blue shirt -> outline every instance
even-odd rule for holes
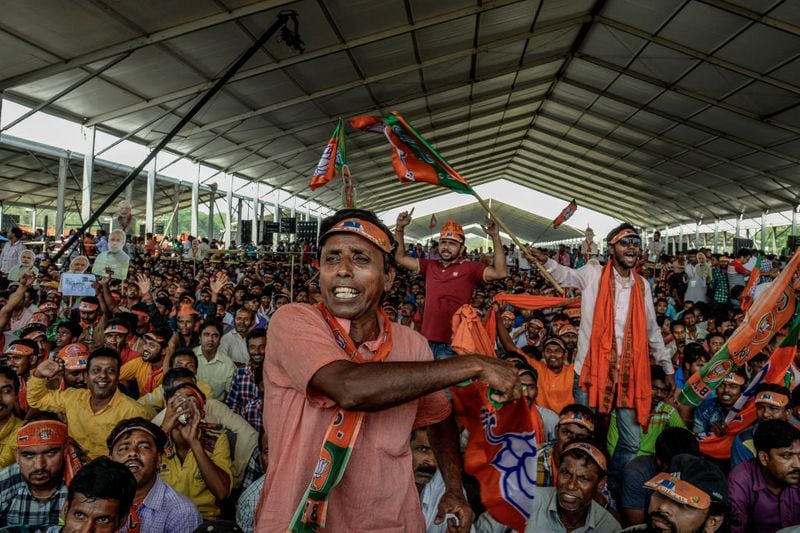
[[[701,403],[694,411],[694,418],[692,430],[695,435],[702,436],[700,435],[711,433],[711,427],[718,422],[724,421],[726,415],[722,407],[719,403],[718,398],[708,398]]]
[[[149,533],[192,533],[202,522],[202,518],[197,508],[193,502],[184,496],[178,493],[157,475],[155,483],[137,509],[140,525],[139,531]],[[128,533],[128,520],[118,532],[122,533]]]

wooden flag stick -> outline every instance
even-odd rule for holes
[[[526,247],[508,227],[494,212],[488,204],[478,193],[473,190],[472,193],[481,205],[495,221],[509,236],[512,240],[526,256],[531,263],[536,265],[537,268],[546,281],[551,284],[559,295],[564,295],[564,290],[538,260],[529,253]]]

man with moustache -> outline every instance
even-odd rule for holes
[[[39,347],[34,341],[27,339],[20,339],[10,343],[3,353],[9,367],[16,373],[19,384],[19,393],[18,395],[19,405],[23,412],[27,412],[30,408],[27,397],[28,382],[31,374],[31,370],[36,367],[39,357]]]
[[[636,229],[630,223],[623,223],[610,231],[606,238],[610,259],[605,266],[589,264],[577,271],[560,265],[541,250],[531,249],[532,253],[561,286],[581,289],[581,321],[574,367],[575,371],[573,393],[575,401],[596,409],[599,415],[609,416],[615,410],[619,429],[619,440],[609,467],[609,475],[619,478],[625,464],[635,457],[640,447],[642,428],[648,425],[650,413],[650,356],[664,369],[669,386],[674,389],[674,368],[657,322],[649,283],[634,271],[641,253],[642,241]]]
[[[475,378],[499,392],[492,398],[500,403],[520,398],[522,388],[513,365],[493,357],[466,355],[435,361],[425,339],[411,329],[389,321],[379,303],[384,293],[392,288],[395,276],[392,234],[373,212],[346,208],[323,221],[320,232],[320,283],[322,302],[317,306],[290,303],[277,310],[270,323],[265,362],[265,425],[268,432],[271,459],[255,529],[267,532],[324,525],[332,531],[421,531],[425,528],[417,490],[413,483],[409,437],[413,428],[426,426],[446,487],[435,522],[442,522],[448,512],[456,516],[447,522],[452,531],[467,532],[472,521],[472,512],[464,498],[461,480],[461,461],[456,428],[448,401],[441,389]],[[334,449],[334,463],[324,457],[333,442],[345,455]],[[324,480],[338,480],[331,488]],[[333,469],[318,467],[333,464]]]
[[[732,533],[743,533],[747,531],[775,531],[779,529],[800,524],[800,431],[785,420],[768,420],[760,423],[753,437],[757,455],[737,465],[731,472],[728,479],[728,489],[734,516],[738,519],[738,523],[731,528]]]
[[[26,525],[34,528],[57,523],[67,497],[67,489],[64,478],[64,468],[66,460],[65,447],[67,443],[67,427],[59,421],[42,419],[28,422],[17,431],[16,463],[0,471],[0,525]]]
[[[124,364],[120,370],[119,381],[124,383],[129,380],[135,380],[138,392],[138,397],[151,393],[160,385],[163,378],[165,357],[167,354],[168,346],[173,333],[167,329],[163,328],[143,334],[142,352],[141,357],[136,358]]]
[[[654,491],[649,502],[646,523],[629,527],[623,533],[636,532],[659,533],[714,533],[722,528],[727,519],[728,491],[724,474],[714,465],[702,458],[687,454],[679,454],[674,457],[667,472],[659,473],[644,484],[645,487]]]
[[[90,353],[87,346],[82,343],[72,343],[65,346],[58,351],[57,358],[63,361],[64,365],[64,371],[60,378],[50,382],[50,388],[58,389],[62,390],[67,388],[86,389],[86,369]]]
[[[164,481],[158,474],[161,458],[168,440],[166,435],[160,427],[143,418],[131,418],[119,422],[108,437],[107,441],[110,459],[126,466],[136,479],[136,492],[134,500],[136,507],[136,518],[139,531],[150,533],[189,533],[202,523],[202,518],[196,506],[186,497],[178,493]],[[118,532],[128,533],[134,525],[132,516]]]
[[[613,516],[596,501],[595,497],[605,489],[607,479],[606,475],[608,460],[602,447],[587,441],[577,441],[567,445],[560,454],[557,480],[554,487],[534,487],[532,500],[524,533],[557,532],[574,531],[600,533],[618,533],[622,527]],[[482,533],[500,533],[508,530],[500,524],[488,513],[484,513],[476,524],[476,530]]]
[[[705,435],[711,433],[718,436],[724,436],[726,429],[725,418],[743,392],[746,381],[744,374],[740,369],[725,376],[717,388],[715,397],[707,398],[694,410],[692,431],[697,435]]]
[[[406,254],[404,243],[404,229],[412,220],[410,212],[401,212],[397,218],[394,237],[398,244],[394,252],[397,263],[416,274],[421,274],[425,279],[426,307],[423,317],[422,334],[428,340],[435,358],[449,357],[454,354],[450,345],[452,334],[451,320],[456,310],[462,305],[470,303],[474,289],[480,284],[507,278],[506,262],[498,225],[490,218],[482,227],[491,238],[494,252],[492,266],[487,266],[481,262],[466,261],[462,256],[465,249],[465,236],[463,228],[454,220],[445,222],[440,230],[439,260],[417,259]]]
[[[100,348],[90,354],[87,363],[87,389],[68,388],[64,390],[47,390],[46,381],[62,374],[64,370],[64,362],[60,359],[42,361],[33,373],[29,381],[29,401],[32,407],[42,410],[65,414],[69,430],[69,434],[92,459],[107,454],[106,438],[119,420],[139,416],[145,416],[147,412],[144,407],[118,390],[118,376],[121,361],[118,353],[109,348]]]
[[[246,335],[247,349],[249,356],[249,365],[237,369],[232,379],[230,392],[224,402],[237,414],[241,416],[257,428],[261,427],[260,423],[252,423],[260,421],[260,413],[254,411],[253,407],[258,400],[262,399],[261,406],[263,412],[263,390],[259,391],[259,382],[262,378],[266,343],[266,330],[262,328],[255,328]]]
[[[14,413],[19,410],[17,394],[19,390],[19,383],[15,372],[9,366],[0,366],[0,468],[5,468],[15,462],[16,440],[17,431],[24,423]]]
[[[446,488],[441,473],[438,469],[435,455],[428,438],[427,429],[423,427],[412,431],[410,444],[412,457],[412,466],[415,484],[419,493],[422,510],[425,520],[426,533],[444,533],[448,530],[447,522],[435,523],[437,517],[439,504]]]

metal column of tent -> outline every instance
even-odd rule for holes
[[[65,204],[65,197],[68,162],[67,158],[63,157],[59,157],[59,168],[57,188],[56,217],[55,236],[57,240],[63,236],[64,232]]]
[[[280,12],[271,26],[250,46],[194,105],[144,159],[140,164],[127,175],[104,201],[98,209],[93,212],[89,209],[89,214],[83,221],[79,230],[66,241],[53,257],[53,261],[57,261],[65,252],[99,217],[114,201],[119,195],[139,174],[146,166],[194,117],[224,86],[247,61],[277,32],[281,30],[281,41],[291,48],[299,52],[303,52],[304,44],[299,35],[297,13],[291,10]],[[94,135],[94,127],[91,126],[92,138]],[[87,178],[84,174],[84,190]],[[93,158],[94,149],[90,150]],[[90,194],[85,204],[91,199]],[[83,165],[85,173],[87,165]]]
[[[151,167],[147,172],[146,206],[145,229],[146,233],[154,233],[155,200],[156,176],[157,172],[156,165],[157,163],[156,158],[153,158]]]

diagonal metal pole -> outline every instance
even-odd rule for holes
[[[157,154],[223,87],[248,60],[278,31],[282,30],[281,39],[288,45],[299,52],[303,52],[303,43],[297,32],[298,25],[296,12],[289,10],[279,13],[276,20],[226,72],[156,146],[135,169],[134,169],[119,183],[117,187],[106,199],[96,211],[92,213],[77,232],[67,240],[53,257],[53,262],[57,261],[74,242],[85,232],[128,186]],[[291,20],[293,28],[286,26]]]

